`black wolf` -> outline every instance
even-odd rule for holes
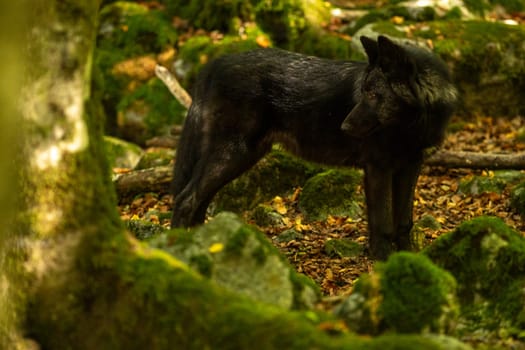
[[[370,252],[376,258],[386,258],[393,249],[409,249],[414,191],[422,162],[424,149],[439,144],[443,137],[445,126],[454,108],[457,93],[445,64],[426,50],[410,45],[397,44],[382,35],[376,41],[366,37],[361,38],[369,62],[340,61],[323,59],[277,49],[262,49],[221,57],[204,67],[195,84],[193,98],[177,150],[173,182],[174,206],[171,227],[192,226],[203,222],[208,205],[218,190],[250,168],[271,149],[272,143],[280,143],[290,152],[305,159],[335,166],[358,166],[364,168]]]

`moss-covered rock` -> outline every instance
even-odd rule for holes
[[[319,30],[321,25],[329,23],[330,17],[330,6],[327,2],[320,0],[309,0],[305,1],[295,0],[277,0],[275,1],[256,1],[255,10],[255,17],[257,22],[263,30],[269,33],[277,45],[285,47],[292,45],[299,39],[304,32],[311,30]]]
[[[466,178],[461,180],[459,184],[459,190],[463,193],[473,195],[492,192],[496,193],[500,193],[508,186],[515,184],[524,178],[525,174],[516,170],[498,170],[500,171],[488,172],[479,176],[469,176]]]
[[[466,21],[454,20],[434,21],[417,24],[396,25],[390,21],[377,22],[364,26],[354,36],[385,34],[397,38],[406,39],[410,33],[411,38],[416,38],[423,45],[428,41],[432,42],[434,52],[443,58],[451,68],[462,97],[459,108],[459,113],[471,115],[513,116],[525,114],[525,108],[521,102],[525,97],[525,48],[522,44],[525,40],[525,28],[501,23],[476,20]]]
[[[452,273],[458,282],[458,296],[462,306],[462,318],[465,324],[465,332],[482,329],[493,331],[495,335],[502,334],[509,336],[524,336],[520,333],[525,327],[525,299],[522,294],[525,287],[525,238],[517,232],[510,228],[500,219],[492,217],[480,217],[464,223],[451,233],[440,237],[424,251],[436,264]]]
[[[304,279],[295,276],[296,272],[280,255],[278,251],[261,232],[250,226],[243,224],[241,220],[233,214],[224,212],[218,215],[209,223],[189,232],[185,230],[176,230],[152,239],[151,244],[169,252],[217,283],[235,292],[246,295],[254,299],[286,308],[311,307],[316,300],[318,293],[318,287],[311,281],[305,283]]]
[[[165,13],[159,10],[152,10],[138,3],[119,1],[105,6],[100,13],[100,22],[94,59],[95,81],[98,89],[103,90],[102,101],[107,119],[106,131],[141,144],[146,139],[155,135],[166,133],[166,124],[180,123],[184,114],[184,110],[161,83],[154,78],[154,66],[161,59],[156,56],[166,52],[170,58],[174,56],[173,48],[178,38],[178,34]]]
[[[348,239],[330,239],[325,242],[324,247],[325,253],[329,256],[338,258],[353,257],[360,255],[364,250],[364,246],[358,243]]]
[[[510,206],[512,209],[523,217],[525,217],[525,182],[522,182],[513,188],[511,192],[511,197]]]
[[[166,231],[166,228],[160,225],[152,223],[152,222],[144,220],[126,220],[124,222],[126,229],[132,233],[137,239],[142,240],[149,239],[158,235]]]
[[[239,213],[253,208],[258,204],[268,201],[278,195],[284,195],[293,191],[296,187],[301,186],[312,176],[325,170],[323,167],[310,163],[306,162],[281,151],[274,150],[260,161],[250,170],[229,184],[216,195],[212,204],[214,212],[225,211],[233,211]]]
[[[162,148],[157,148],[153,149],[149,149],[143,153],[139,161],[134,169],[139,170],[160,166],[165,166],[170,164],[173,160],[174,156],[174,152],[172,149]]]
[[[412,247],[417,251],[423,249],[425,242],[425,238],[427,230],[433,230],[435,231],[440,229],[441,225],[437,219],[431,215],[425,214],[416,222],[414,224],[410,234],[411,238]]]
[[[114,137],[106,136],[104,138],[104,144],[106,156],[109,162],[110,168],[124,168],[133,169],[138,163],[143,154],[143,150],[137,145]]]
[[[358,216],[362,211],[356,201],[356,188],[361,183],[362,175],[360,171],[353,169],[332,169],[325,172],[315,175],[306,182],[300,195],[298,205],[307,220],[325,220],[329,215],[354,217]]]
[[[272,226],[274,227],[284,225],[283,216],[276,211],[272,206],[265,204],[259,204],[251,211],[250,216],[253,220],[256,225],[261,226]]]
[[[194,36],[187,40],[180,48],[176,64],[181,81],[181,84],[185,87],[191,86],[194,81],[197,74],[206,63],[222,55],[232,53],[237,53],[254,49],[259,48],[261,41],[266,45],[272,45],[269,37],[254,24],[249,24],[244,28],[245,32],[243,35],[235,34],[225,35],[221,40],[213,40],[209,36],[203,35]]]
[[[182,124],[183,118],[185,114],[185,109],[172,95],[162,82],[155,77],[143,82],[138,82],[136,86],[128,91],[123,90],[124,93],[117,105],[117,124],[121,135],[127,139],[133,140],[140,144],[144,144],[146,140],[159,135],[168,135],[173,124]]]
[[[428,332],[443,333],[450,330],[454,324],[459,310],[455,296],[456,282],[451,274],[435,265],[424,255],[405,252],[392,254],[386,262],[377,264],[374,273],[370,275],[362,275],[356,283],[352,295],[336,309],[336,314],[343,318],[350,328],[362,333],[376,334],[388,331],[393,331],[401,333],[411,333]]]

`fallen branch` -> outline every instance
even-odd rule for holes
[[[525,152],[523,152],[512,154],[487,154],[472,152],[462,152],[438,151],[425,160],[425,165],[438,166],[443,166],[449,168],[492,169],[490,170],[504,169],[515,169],[520,170],[525,169]]]
[[[187,92],[180,84],[174,75],[166,68],[157,64],[155,68],[155,72],[157,77],[165,84],[173,95],[185,108],[189,109],[192,101],[191,96]]]
[[[169,191],[169,185],[172,180],[172,175],[173,171],[171,166],[161,166],[157,167],[134,171],[117,175],[113,182],[117,192],[118,198],[124,198],[133,196],[139,193],[155,192],[160,193],[165,193]]]

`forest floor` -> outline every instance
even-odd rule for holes
[[[354,282],[362,274],[373,270],[374,260],[370,259],[366,250],[367,240],[367,230],[366,215],[357,220],[349,220],[344,217],[330,217],[324,221],[304,223],[300,212],[297,207],[298,188],[293,195],[283,198],[279,205],[279,210],[286,218],[287,225],[279,227],[259,227],[299,271],[307,275],[317,282],[328,299],[337,299],[350,293]],[[509,187],[500,194],[491,192],[474,195],[462,194],[458,188],[460,180],[476,175],[492,176],[491,170],[452,169],[424,166],[416,188],[414,206],[414,222],[425,215],[432,215],[442,226],[438,229],[424,229],[423,246],[427,245],[441,235],[451,231],[462,222],[481,215],[489,215],[501,218],[509,225],[525,235],[525,224],[520,216],[512,212],[509,206]],[[517,141],[517,135],[525,132],[525,118],[521,117],[510,119],[503,118],[477,117],[465,123],[464,119],[453,121],[456,130],[448,135],[442,147],[444,149],[458,151],[472,151],[484,153],[512,153],[525,150],[525,142]],[[150,193],[135,197],[131,203],[121,203],[119,210],[123,219],[142,218],[168,227],[168,218],[159,221],[159,217],[168,217],[171,210],[171,196]],[[331,256],[325,252],[325,242],[329,239],[344,239],[355,241],[364,248],[362,253],[353,257],[340,258]],[[276,239],[279,234],[291,227],[302,234],[295,239],[281,243]],[[147,215],[152,209],[164,215]],[[363,190],[360,186],[358,190],[362,195]]]

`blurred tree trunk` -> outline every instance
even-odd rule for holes
[[[24,136],[18,155],[18,189],[20,196],[13,228],[2,234],[0,257],[0,302],[1,310],[0,349],[162,349],[247,348],[253,346],[253,339],[258,339],[261,348],[341,348],[341,341],[348,340],[346,336],[332,340],[328,335],[316,328],[308,317],[265,305],[259,305],[225,291],[199,276],[173,257],[139,243],[124,232],[115,207],[115,197],[102,147],[102,124],[95,101],[89,101],[91,60],[94,45],[99,1],[85,0],[36,0],[28,7],[29,31],[24,41],[27,45],[27,64],[21,96],[22,122],[18,125]]]

